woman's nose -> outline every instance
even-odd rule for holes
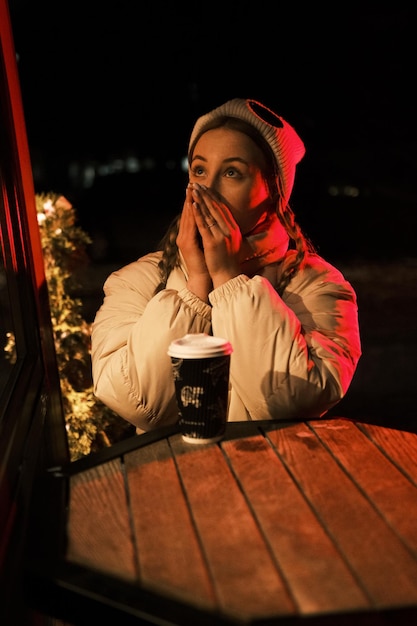
[[[204,181],[204,185],[209,189],[213,191],[218,192],[219,190],[219,177],[214,175],[208,175]]]

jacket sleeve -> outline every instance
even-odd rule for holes
[[[170,359],[166,351],[171,341],[190,332],[211,332],[211,307],[197,298],[187,290],[166,289],[154,296],[154,291],[159,281],[157,266],[158,259],[153,254],[148,256],[111,274],[104,284],[104,300],[92,324],[92,369],[95,395],[115,412],[139,428],[145,431],[164,425],[176,422],[178,417]]]
[[[233,346],[230,375],[232,386],[249,413],[250,419],[294,419],[321,416],[344,396],[350,384],[361,354],[356,295],[353,289],[338,270],[321,260],[315,266],[313,262],[294,277],[281,298],[268,280],[260,276],[249,277],[240,275],[211,293],[213,333],[227,338]]]

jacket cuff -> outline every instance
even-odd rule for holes
[[[219,287],[218,287],[209,294],[209,300],[212,306],[218,303],[225,297],[229,296],[236,291],[250,280],[248,276],[244,274],[241,274],[231,279]]]
[[[199,315],[211,322],[211,306],[199,298],[193,293],[186,288],[184,288],[178,291],[178,295],[184,303],[192,309]]]

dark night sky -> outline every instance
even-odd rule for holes
[[[121,1],[108,5],[94,0],[66,3],[37,3],[21,0],[10,0],[12,17],[30,133],[36,141],[55,141],[59,132],[72,149],[105,149],[110,142],[130,140],[132,130],[136,139],[149,136],[149,124],[160,122],[163,128],[156,136],[159,142],[173,135],[172,130],[178,125],[187,132],[195,115],[230,97],[245,95],[265,100],[300,126],[312,141],[354,141],[363,136],[364,141],[376,141],[380,133],[406,139],[414,111],[413,81],[415,52],[414,21],[411,9],[378,8],[346,12],[339,6],[331,12],[313,5],[303,9],[258,2],[248,9],[239,8],[233,3],[205,3],[192,8],[179,2],[149,3],[142,16],[136,3]],[[262,8],[259,16],[253,7]]]
[[[388,214],[394,204],[397,219],[411,218],[408,233],[416,226],[416,134],[414,84],[416,47],[414,11],[396,4],[364,6],[354,10],[337,2],[331,9],[311,4],[305,6],[255,1],[251,6],[220,2],[200,3],[156,2],[144,5],[124,0],[109,4],[94,0],[68,3],[9,0],[30,146],[33,158],[48,164],[46,178],[40,183],[49,190],[63,191],[82,206],[84,198],[68,186],[62,174],[70,159],[94,158],[100,160],[132,148],[139,154],[178,159],[185,153],[188,136],[196,116],[232,97],[251,97],[261,100],[293,124],[306,143],[307,155],[300,167],[301,187],[295,199],[305,204],[310,214],[320,204],[319,222],[325,222],[335,209],[321,204],[323,186],[336,179],[364,187],[372,196],[367,229],[379,220],[383,231],[382,246],[392,238],[392,227]],[[378,202],[386,206],[383,219],[372,214]],[[415,237],[406,244],[414,254]],[[306,221],[314,231],[314,221],[310,216]],[[354,215],[350,229],[357,229]]]

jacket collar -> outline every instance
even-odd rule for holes
[[[265,220],[263,220],[248,234],[243,238],[242,253],[243,258],[241,262],[242,272],[250,276],[254,275],[262,268],[283,258],[288,249],[289,241],[289,237],[284,227],[279,220],[276,213],[270,213]]]

